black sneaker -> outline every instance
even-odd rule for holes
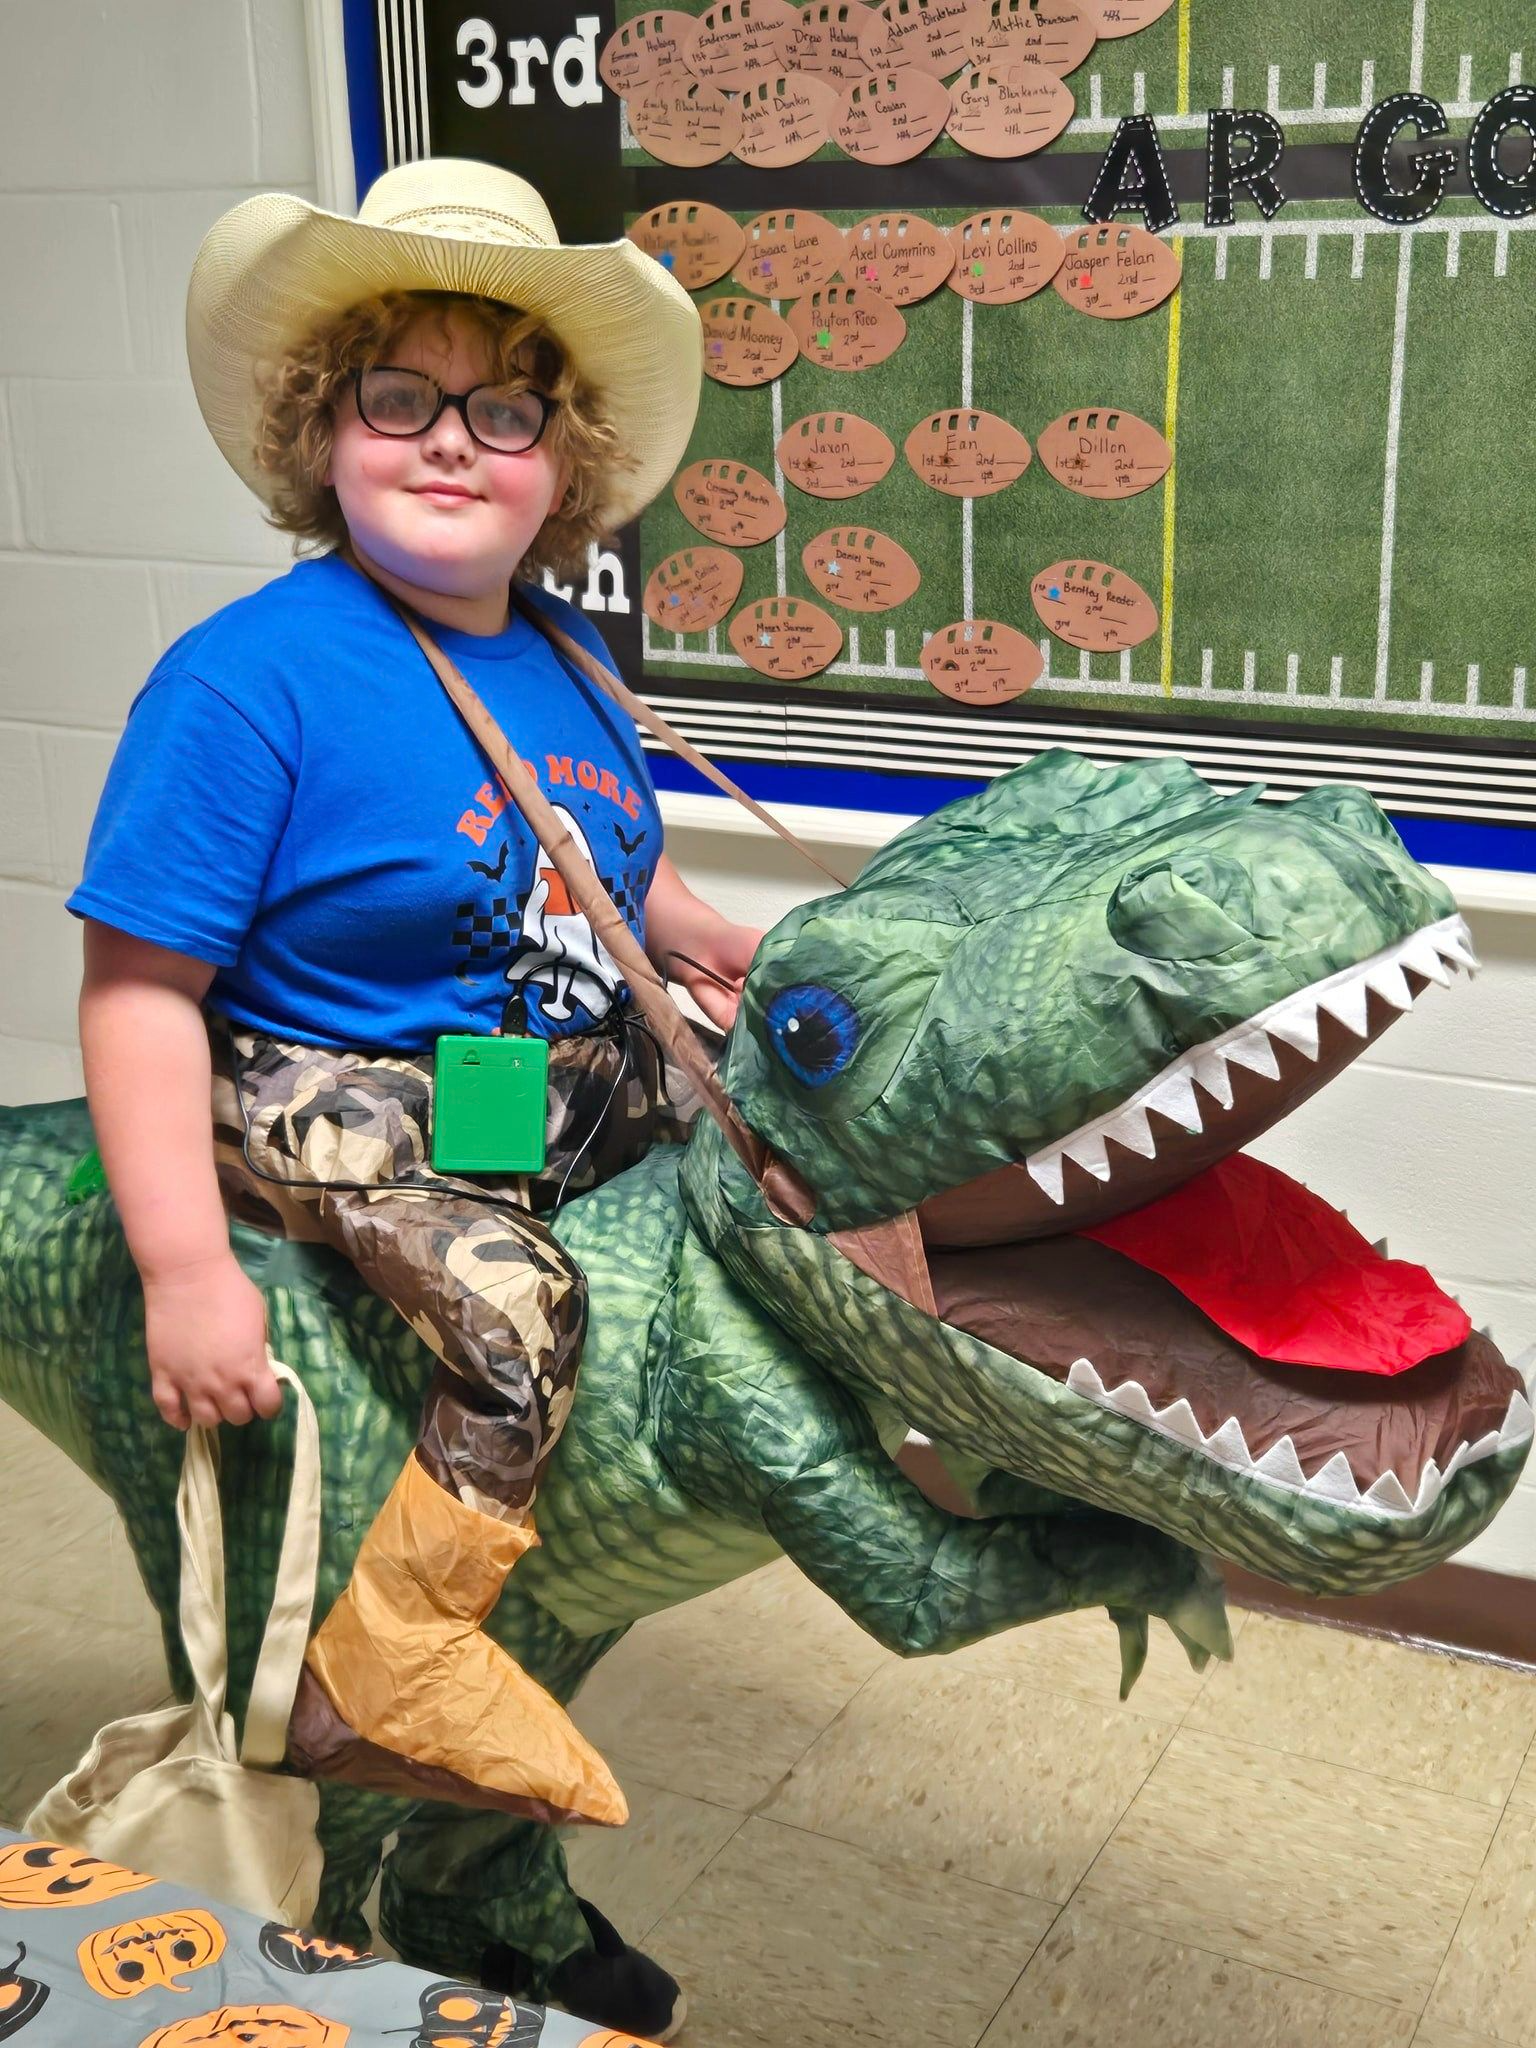
[[[659,1964],[631,1946],[590,1902],[577,1900],[592,1937],[594,1948],[574,1953],[550,1972],[547,1996],[574,2015],[618,2032],[628,2032],[643,2041],[668,2043],[684,2024],[687,2000],[678,1984]],[[484,1951],[480,1979],[488,1987],[525,1996],[530,1975],[527,1959],[519,1952],[499,1943]]]

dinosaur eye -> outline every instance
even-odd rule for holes
[[[851,1060],[859,1039],[859,1018],[852,1004],[837,992],[817,985],[796,985],[780,991],[767,1005],[766,1022],[773,1047],[793,1075],[806,1086],[818,1087],[835,1078]]]

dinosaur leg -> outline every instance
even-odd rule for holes
[[[626,1807],[606,1767],[554,1699],[481,1629],[515,1560],[537,1540],[531,1516],[537,1486],[569,1408],[586,1318],[585,1285],[574,1263],[512,1188],[493,1206],[472,1185],[433,1175],[428,1167],[428,1061],[333,1052],[237,1033],[242,1093],[237,1097],[227,1061],[215,1069],[215,1141],[219,1172],[233,1199],[266,1202],[289,1233],[333,1245],[411,1325],[441,1361],[427,1395],[418,1443],[363,1541],[349,1583],[312,1641],[290,1731],[290,1758],[300,1769],[382,1791],[445,1796],[542,1819],[624,1820]]]
[[[487,1951],[506,1948],[529,1959],[530,1979],[523,1988],[537,1998],[546,1991],[549,1972],[568,1956],[591,1944],[587,1926],[568,1878],[564,1854],[557,1831],[503,1815],[423,1802],[412,1811],[385,1863],[380,1899],[380,1931],[406,1962],[447,1975],[485,1981]]]

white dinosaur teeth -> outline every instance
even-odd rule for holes
[[[1443,957],[1472,972],[1476,972],[1480,964],[1470,942],[1470,935],[1464,921],[1458,916],[1433,929],[1431,936],[1437,949]]]
[[[1223,1047],[1226,1058],[1269,1080],[1278,1080],[1280,1070],[1273,1046],[1263,1029],[1255,1028]]]
[[[1368,969],[1366,976],[1369,985],[1391,1005],[1400,1010],[1408,1010],[1412,1004],[1412,995],[1401,965],[1395,958],[1380,962]]]
[[[1363,1496],[1366,1502],[1393,1512],[1402,1514],[1411,1513],[1413,1505],[1395,1472],[1389,1470],[1378,1478]]]
[[[1536,1428],[1536,1419],[1530,1401],[1518,1389],[1512,1396],[1497,1438],[1499,1448],[1507,1448],[1529,1439]]]
[[[1206,1441],[1207,1451],[1218,1456],[1222,1463],[1236,1466],[1240,1469],[1253,1469],[1253,1460],[1240,1424],[1236,1417],[1228,1417]]]
[[[1157,1414],[1156,1419],[1165,1433],[1192,1448],[1201,1448],[1206,1441],[1191,1407],[1186,1399],[1181,1398]]]
[[[1307,1481],[1307,1490],[1319,1496],[1349,1506],[1357,1505],[1361,1496],[1346,1454],[1340,1449]]]
[[[1026,1169],[1031,1177],[1053,1203],[1059,1206],[1064,1202],[1064,1172],[1060,1152],[1034,1154],[1025,1161]]]
[[[1300,997],[1296,1002],[1268,1019],[1265,1027],[1271,1037],[1278,1038],[1313,1061],[1319,1056],[1319,1027],[1316,1003]]]
[[[1405,965],[1423,977],[1443,987],[1449,987],[1452,977],[1441,958],[1434,942],[1427,932],[1421,932],[1413,936],[1404,948],[1402,957]]]
[[[1064,1153],[1086,1172],[1101,1181],[1107,1181],[1112,1177],[1106,1150],[1104,1133],[1090,1129],[1065,1141]]]
[[[1066,1383],[1069,1389],[1097,1401],[1104,1401],[1107,1397],[1104,1385],[1091,1361],[1084,1356],[1074,1360],[1070,1368]]]
[[[1233,1089],[1225,1058],[1220,1050],[1213,1049],[1203,1053],[1196,1059],[1193,1071],[1195,1081],[1224,1109],[1231,1109],[1233,1101]]]
[[[1166,1074],[1144,1097],[1146,1109],[1157,1111],[1191,1132],[1200,1132],[1204,1127],[1191,1076],[1187,1070],[1176,1069]]]
[[[1413,1514],[1420,1515],[1427,1511],[1439,1498],[1443,1489],[1445,1477],[1449,1477],[1454,1458],[1443,1477],[1435,1460],[1430,1458],[1423,1469],[1418,1489],[1413,1502]]]
[[[1155,1158],[1157,1147],[1145,1109],[1139,1104],[1126,1106],[1108,1128],[1107,1135],[1126,1148],[1146,1158]]]
[[[1357,1037],[1364,1037],[1368,1029],[1368,985],[1362,975],[1344,981],[1319,996],[1320,1006]]]
[[[1281,1484],[1304,1491],[1307,1481],[1291,1438],[1288,1434],[1271,1446],[1257,1462],[1255,1471]]]

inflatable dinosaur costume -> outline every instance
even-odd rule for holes
[[[857,1621],[898,1652],[931,1653],[1062,1610],[1105,1605],[1120,1627],[1128,1683],[1161,1614],[1197,1661],[1229,1650],[1214,1554],[1316,1592],[1366,1591],[1441,1561],[1483,1528],[1512,1489],[1530,1447],[1531,1415],[1519,1376],[1420,1271],[1375,1256],[1334,1212],[1236,1150],[1323,1084],[1434,981],[1472,959],[1448,892],[1412,860],[1368,798],[1343,787],[1260,808],[1254,790],[1223,798],[1178,761],[1105,768],[1056,751],[902,832],[846,891],[795,910],[762,943],[719,1074],[780,1167],[754,1182],[711,1118],[560,1213],[557,1228],[590,1277],[592,1314],[575,1407],[540,1504],[542,1547],[519,1565],[486,1627],[561,1700],[632,1622],[786,1553]],[[66,1184],[92,1137],[83,1102],[0,1111],[0,1393],[109,1490],[121,1510],[178,1668],[173,1501],[182,1445],[149,1401],[138,1282],[107,1193],[69,1205]],[[488,1949],[512,1947],[543,1972],[589,1943],[554,1831],[503,1814],[325,1785],[323,1933],[354,1943],[387,1835],[381,1926],[409,1962],[474,1977]],[[310,1386],[323,1428],[325,1520],[320,1614],[346,1581],[360,1540],[411,1448],[433,1356],[336,1255],[236,1227],[233,1242],[267,1303],[272,1346]],[[235,1707],[265,1614],[287,1491],[288,1418],[223,1434]],[[890,1455],[912,1429],[938,1443],[971,1491],[976,1518],[947,1514],[907,1483]]]

